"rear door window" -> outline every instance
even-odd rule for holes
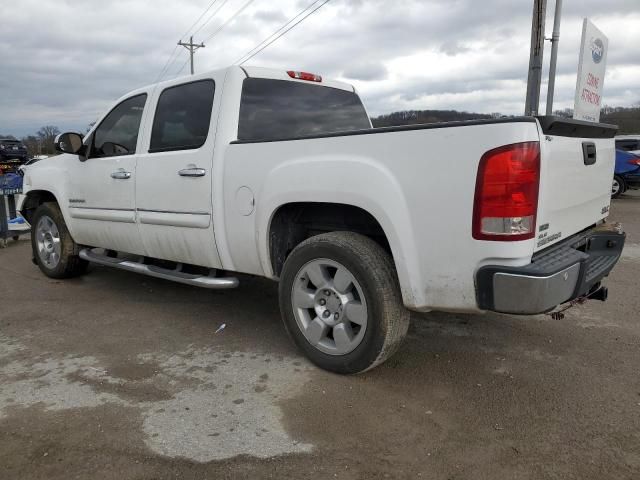
[[[243,81],[238,132],[238,140],[252,141],[286,139],[312,135],[317,135],[352,130],[368,129],[372,126],[360,99],[354,92],[328,87],[283,80],[248,78]]]
[[[150,147],[149,153],[168,151],[195,149],[200,148],[206,141],[209,130],[212,111],[215,87],[214,81],[208,79],[170,87],[164,90],[159,98],[153,123]]]

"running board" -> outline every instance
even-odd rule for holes
[[[239,280],[234,277],[222,277],[195,275],[182,272],[178,269],[172,270],[128,260],[110,257],[106,255],[97,253],[93,249],[86,248],[80,251],[79,256],[84,260],[94,263],[158,278],[194,286],[211,289],[227,289],[236,288],[239,284]]]

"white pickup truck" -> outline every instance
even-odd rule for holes
[[[607,289],[600,284],[618,260],[626,237],[619,227],[604,223],[609,210],[616,127],[548,117],[530,117],[382,128],[374,128],[353,86],[304,72],[234,67],[143,87],[122,97],[84,138],[76,133],[61,134],[55,144],[62,154],[26,168],[21,213],[32,223],[34,260],[45,275],[59,279],[82,274],[91,262],[207,288],[233,288],[239,284],[232,271],[279,280],[280,305],[286,330],[305,354],[320,367],[340,373],[358,373],[374,367],[393,354],[408,330],[409,310],[534,314],[551,311],[560,304],[582,297],[605,299]]]

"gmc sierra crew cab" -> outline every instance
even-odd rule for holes
[[[76,133],[60,134],[55,144],[62,154],[26,168],[21,212],[33,226],[32,241],[34,260],[45,275],[58,279],[83,274],[91,262],[201,287],[219,289],[237,287],[237,272],[279,280],[279,299],[284,325],[295,343],[317,366],[340,373],[360,373],[381,363],[396,351],[408,328],[410,311],[497,312],[526,315],[542,313],[575,299],[607,297],[601,282],[617,262],[626,237],[619,226],[605,223],[609,210],[616,127],[550,117],[529,117],[381,128],[374,128],[353,86],[304,72],[233,66],[222,70],[176,79],[142,88],[123,96],[84,137]]]

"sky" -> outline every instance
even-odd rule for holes
[[[5,15],[0,32],[0,134],[28,135],[43,125],[57,125],[61,130],[83,131],[127,91],[164,79],[188,74],[187,51],[175,43],[196,31],[193,39],[206,45],[195,53],[196,72],[228,67],[310,4],[313,0],[217,0],[207,12],[212,0],[20,0],[0,0],[2,11],[11,13],[9,21]],[[453,109],[483,113],[522,114],[524,110],[533,0],[333,0],[245,64],[307,71],[355,84],[371,116],[409,109]],[[609,54],[602,103],[613,106],[640,105],[640,0],[564,0],[554,109],[573,108],[582,20],[588,16],[609,38]],[[555,0],[548,0],[546,36],[551,36]],[[544,81],[541,106],[544,110],[550,42],[546,42]],[[227,21],[244,6],[242,12],[231,21]]]

